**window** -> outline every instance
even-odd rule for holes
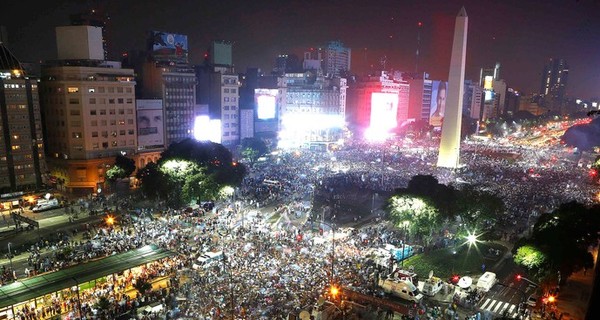
[[[69,104],[79,104],[79,99],[75,98],[70,98],[69,100]]]
[[[95,88],[88,88],[88,92],[91,93],[95,93],[96,89],[95,91]]]
[[[12,150],[20,150],[21,149],[20,145],[13,145],[12,148]]]
[[[68,87],[68,88],[67,92],[70,93],[78,93],[79,91],[78,87]]]
[[[125,135],[126,134],[126,130],[120,130],[119,133],[119,135]]]
[[[107,138],[108,136],[108,132],[106,131],[102,131],[102,137]]]
[[[223,100],[225,102],[229,102],[229,97],[224,97]]]
[[[108,92],[110,93],[114,93],[114,87],[108,87]]]
[[[124,114],[124,109],[119,109],[118,112],[121,116],[122,115]]]
[[[116,125],[116,121],[117,120],[114,119],[110,120],[110,125]]]
[[[97,126],[97,120],[92,120],[91,122],[91,126]]]
[[[132,104],[133,103],[133,99],[131,98],[127,98],[126,103],[128,104]]]
[[[114,147],[118,146],[117,145],[117,141],[112,141],[111,145]]]
[[[127,109],[127,114],[133,114],[133,109]]]
[[[72,134],[72,138],[76,139],[80,139],[81,137],[81,133],[79,132],[73,132]]]
[[[111,115],[115,115],[115,109],[109,109],[109,114]]]
[[[231,93],[236,93],[237,89],[233,88],[231,89]]]
[[[106,115],[106,110],[104,109],[100,109],[100,115]]]
[[[134,134],[134,130],[133,129],[129,129],[128,131],[128,135],[133,135]]]
[[[115,99],[113,98],[109,98],[109,104],[115,104]]]
[[[80,114],[80,110],[77,110],[74,109],[70,110],[70,115],[73,116],[79,116]]]
[[[228,106],[224,106],[224,110],[228,110],[231,108]]]
[[[224,93],[229,93],[230,92],[229,88],[225,88],[224,91]]]
[[[107,124],[107,120],[101,120],[101,126],[106,126]]]
[[[96,98],[90,98],[89,100],[89,104],[96,104]]]
[[[90,115],[96,115],[97,113],[98,112],[94,109],[95,110],[90,110]]]
[[[99,93],[104,93],[105,92],[105,88],[103,87],[99,87],[98,90]]]
[[[98,137],[98,133],[99,132],[96,131],[92,132],[92,137]]]
[[[124,99],[122,98],[118,98],[117,101],[119,104],[123,104],[124,103]]]
[[[102,147],[106,149],[107,147],[108,149],[108,142],[103,142],[102,145]]]
[[[117,90],[118,93],[123,93],[123,88],[122,87],[118,87]]]

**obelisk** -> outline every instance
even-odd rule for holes
[[[456,18],[448,81],[447,97],[445,111],[443,117],[442,129],[437,166],[448,168],[457,168],[459,165],[461,128],[461,121],[463,101],[467,37],[468,25],[468,19],[466,11],[464,7],[462,7]]]

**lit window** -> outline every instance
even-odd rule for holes
[[[68,93],[78,93],[79,91],[80,90],[76,87],[68,87]]]

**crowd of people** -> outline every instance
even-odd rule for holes
[[[403,146],[391,144],[354,143],[334,153],[316,152],[308,150],[279,153],[266,161],[253,166],[236,194],[236,199],[228,199],[209,211],[201,207],[192,210],[155,207],[147,211],[153,215],[124,213],[119,228],[107,226],[88,226],[89,240],[74,240],[66,236],[52,243],[39,243],[29,248],[28,267],[21,272],[4,268],[2,279],[7,281],[62,269],[75,264],[131,250],[147,244],[155,244],[179,253],[175,260],[163,261],[154,266],[158,273],[145,272],[143,277],[171,276],[182,281],[151,297],[124,295],[135,279],[132,275],[125,275],[114,283],[100,286],[82,295],[82,311],[86,319],[94,319],[94,307],[102,296],[108,298],[110,315],[129,312],[148,300],[163,302],[165,308],[162,313],[145,317],[164,317],[175,314],[180,318],[195,319],[218,319],[233,314],[246,319],[282,319],[305,310],[315,314],[326,309],[326,305],[317,303],[332,282],[349,287],[364,294],[380,294],[376,279],[391,271],[379,265],[367,263],[363,256],[366,250],[388,243],[399,244],[402,233],[382,220],[362,226],[352,229],[337,233],[334,241],[332,229],[310,214],[315,193],[350,185],[359,189],[386,192],[406,186],[411,177],[418,174],[432,174],[439,182],[460,188],[466,182],[497,195],[504,201],[506,210],[498,219],[512,236],[516,236],[534,223],[537,216],[554,209],[561,203],[573,200],[588,204],[595,201],[594,185],[586,182],[586,169],[560,159],[566,152],[558,147],[542,150],[525,146],[498,146],[477,142],[465,145],[461,155],[461,168],[450,170],[434,166],[438,151],[434,140],[417,145]],[[48,309],[23,307],[17,315],[23,319],[45,319],[54,314],[73,314],[73,304],[64,303],[58,308],[53,301]],[[224,257],[199,267],[195,266],[198,257],[208,251],[221,251]],[[273,215],[285,216],[286,224],[272,222]],[[438,314],[434,318],[442,317],[448,313],[437,310],[427,314]],[[358,220],[366,219],[370,212],[365,212]],[[356,311],[368,313],[373,309]]]

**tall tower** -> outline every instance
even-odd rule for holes
[[[456,18],[453,44],[451,58],[449,73],[447,104],[445,110],[437,165],[438,167],[455,168],[459,166],[461,125],[461,111],[463,103],[464,82],[465,72],[466,52],[468,25],[468,19],[466,11],[464,7],[462,7]]]

